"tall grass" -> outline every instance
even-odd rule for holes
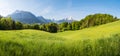
[[[8,40],[10,41],[6,40],[2,40],[1,38],[0,43],[0,56],[120,56],[120,34],[117,34],[113,35],[108,38],[94,39],[95,40],[90,39],[82,40],[72,40],[58,39],[60,38],[55,39],[41,40],[43,39],[38,40],[34,41],[36,40],[28,40],[30,41],[24,40]]]

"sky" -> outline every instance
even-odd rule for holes
[[[119,18],[120,18],[120,0],[0,0],[0,15],[5,16],[6,16],[12,13],[17,10],[26,11],[27,11],[31,12],[37,16],[42,16],[48,19],[55,19],[57,20],[69,17],[71,17],[76,20],[79,20],[90,14],[101,13],[105,13],[110,14]]]

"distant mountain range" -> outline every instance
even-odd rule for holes
[[[68,22],[69,23],[74,21],[76,21],[71,18],[73,17],[68,17],[70,18],[65,18],[57,21],[57,23]]]
[[[24,23],[30,24],[37,23],[41,24],[53,22],[56,23],[69,22],[76,21],[72,19],[72,17],[59,20],[56,20],[52,19],[54,20],[44,18],[43,16],[38,16],[38,17],[33,14],[30,12],[26,11],[22,11],[16,10],[16,11],[6,17],[11,17],[13,20],[18,21]]]

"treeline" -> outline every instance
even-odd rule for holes
[[[56,33],[58,30],[58,24],[54,23],[44,24],[24,24],[20,22],[12,20],[12,18],[10,17],[4,17],[0,16],[0,30],[14,30],[27,29],[34,29],[41,30],[53,33]]]
[[[95,26],[108,23],[111,22],[113,22],[119,20],[118,18],[108,14],[96,14],[92,15],[89,15],[85,17],[85,18],[80,21],[81,22],[81,26],[80,29],[85,28],[92,27],[90,26]]]
[[[53,33],[64,31],[71,30],[78,30],[90,27],[95,26],[102,25],[100,24],[105,24],[111,22],[113,22],[119,20],[118,18],[108,14],[96,14],[92,15],[89,15],[87,16],[83,19],[79,21],[75,21],[70,23],[66,22],[64,22],[60,24],[55,23],[41,24],[24,24],[20,22],[15,22],[17,21],[12,20],[12,18],[8,17],[9,18],[5,18],[1,16],[0,17],[0,30],[12,30],[27,29],[34,29],[41,30]]]
[[[24,28],[22,26],[23,24],[19,22],[16,22],[9,17],[10,18],[3,18],[5,17],[2,18],[1,16],[0,21],[0,30],[18,30]]]
[[[89,15],[87,16],[83,19],[79,21],[75,21],[71,23],[64,22],[60,24],[59,25],[59,31],[73,30],[77,30],[87,28],[94,26],[96,26],[108,23],[113,22],[119,20],[118,18],[113,16],[109,14],[92,14],[94,15]]]

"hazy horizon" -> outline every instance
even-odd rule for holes
[[[119,11],[120,13],[120,6],[119,8],[120,2],[119,4],[120,0],[43,0],[45,1],[41,0],[0,0],[0,15],[4,16],[8,16],[7,15],[12,13],[17,10],[27,11],[31,12],[37,16],[45,16],[43,17],[50,19],[54,19],[52,18],[59,20],[57,19],[62,19],[67,17],[71,17],[76,20],[79,20],[90,14],[101,13],[105,13],[110,14],[112,15],[120,18]]]

